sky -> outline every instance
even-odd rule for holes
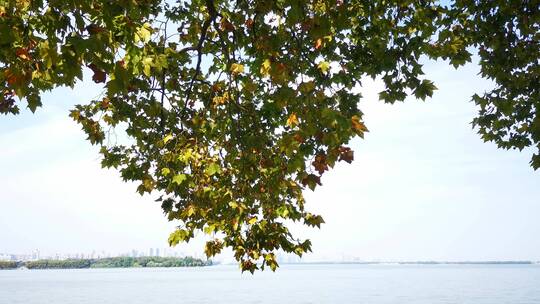
[[[492,143],[484,143],[469,124],[477,112],[470,98],[473,93],[482,93],[492,85],[478,76],[478,65],[470,64],[457,70],[441,61],[427,63],[425,72],[439,89],[432,98],[424,102],[410,98],[404,103],[386,105],[379,101],[376,94],[383,89],[379,81],[366,80],[361,90],[364,97],[360,103],[369,132],[364,140],[356,139],[349,144],[355,151],[355,161],[350,165],[341,163],[323,177],[323,185],[314,192],[305,191],[308,209],[323,216],[326,222],[320,229],[296,226],[292,228],[298,237],[311,238],[314,251],[305,260],[351,259],[389,261],[437,260],[441,261],[490,260],[540,260],[540,172],[535,172],[529,165],[531,151],[524,152],[500,150]],[[136,185],[122,182],[116,171],[101,169],[97,149],[88,143],[79,126],[68,117],[69,110],[77,103],[84,103],[99,94],[100,87],[88,81],[77,85],[74,90],[63,88],[44,94],[44,107],[33,114],[26,110],[19,116],[0,116],[0,253],[28,253],[37,248],[44,254],[102,251],[117,253],[167,246],[167,237],[176,224],[167,221],[154,197],[137,195]],[[178,251],[201,256],[203,251],[203,238],[180,246]]]

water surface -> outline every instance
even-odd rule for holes
[[[216,266],[201,268],[157,268],[58,270],[12,270],[0,271],[0,303],[48,304],[87,303],[113,304],[128,303],[136,304],[209,303],[360,303],[410,303],[431,304],[454,303],[492,304],[496,303],[527,304],[540,303],[540,265],[284,265],[275,273],[240,274],[236,266]]]

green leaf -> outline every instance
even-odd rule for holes
[[[182,229],[177,229],[177,230],[170,234],[168,241],[169,245],[171,246],[175,246],[181,242],[189,241],[190,235],[189,231]]]
[[[419,86],[415,89],[414,94],[417,98],[424,100],[425,100],[426,97],[432,97],[433,93],[437,88],[432,81],[428,80],[423,80]]]
[[[39,95],[30,95],[27,97],[28,107],[33,113],[34,113],[38,107],[42,106],[41,99]]]
[[[221,172],[221,167],[216,163],[210,163],[207,168],[206,170],[206,174],[210,176],[214,175]]]
[[[187,178],[188,177],[184,174],[178,174],[173,177],[172,182],[178,185],[181,185]]]
[[[174,138],[172,134],[170,134],[166,135],[163,139],[163,143],[166,144],[171,140]]]
[[[171,171],[170,170],[169,168],[163,168],[161,169],[161,173],[164,177],[165,176],[169,175]]]

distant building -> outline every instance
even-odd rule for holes
[[[0,253],[0,260],[3,260],[8,261],[12,260],[12,256],[8,254],[6,254]]]

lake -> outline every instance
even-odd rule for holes
[[[429,304],[450,303],[499,304],[503,303],[526,304],[540,303],[540,265],[371,265],[308,264],[302,265],[283,265],[276,273],[266,272],[253,275],[247,273],[241,274],[236,266],[214,266],[202,268],[154,268],[59,270],[0,270],[0,304],[70,303],[129,304],[216,303],[374,303],[416,303]]]

